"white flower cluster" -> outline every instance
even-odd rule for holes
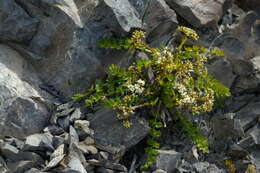
[[[136,81],[136,84],[131,84],[127,85],[127,88],[133,93],[141,94],[144,90],[145,88],[144,89],[145,81],[140,79]]]
[[[165,47],[162,51],[163,52],[156,52],[157,59],[156,63],[157,61],[157,64],[159,64],[163,62],[163,60],[167,59],[168,58],[172,58],[173,56],[171,50],[169,48]]]
[[[182,84],[178,83],[175,84],[176,88],[183,98],[180,100],[180,103],[185,104],[191,104],[195,102],[195,98],[191,97],[188,92],[187,88]]]

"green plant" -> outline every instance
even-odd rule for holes
[[[229,89],[224,86],[218,81],[214,79],[207,73],[206,62],[210,57],[223,55],[222,51],[215,49],[208,49],[198,46],[185,46],[188,39],[198,40],[198,36],[195,31],[185,27],[179,27],[176,31],[184,36],[178,47],[171,49],[167,47],[153,48],[144,42],[145,33],[141,31],[135,31],[130,39],[123,40],[111,39],[104,40],[100,42],[100,46],[105,48],[124,49],[130,49],[133,51],[142,51],[148,55],[149,59],[140,59],[127,68],[122,68],[116,65],[111,65],[107,76],[103,81],[99,80],[84,94],[78,94],[73,97],[74,100],[85,98],[86,107],[93,107],[96,103],[101,103],[105,106],[118,111],[117,117],[122,120],[125,127],[131,127],[131,117],[137,112],[141,110],[149,122],[151,129],[147,142],[148,146],[146,150],[148,155],[147,163],[141,168],[145,169],[150,167],[156,157],[157,150],[160,146],[156,139],[160,137],[163,124],[168,125],[162,120],[161,115],[165,113],[173,119],[179,120],[183,128],[200,150],[207,151],[207,141],[205,137],[199,133],[198,127],[183,115],[188,113],[197,114],[204,112],[211,111],[216,100],[230,96]]]

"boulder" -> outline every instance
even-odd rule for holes
[[[44,128],[48,121],[50,114],[50,101],[52,97],[46,93],[40,90],[38,86],[41,82],[30,64],[26,61],[14,50],[4,45],[0,45],[0,132],[1,130],[0,138],[5,136],[24,137],[30,134],[38,132]]]
[[[217,22],[221,19],[223,11],[223,7],[226,1],[227,0],[206,0],[208,1],[202,0],[166,0],[166,1],[172,9],[173,9],[181,16],[186,20],[192,25],[196,27],[209,26],[217,26]]]

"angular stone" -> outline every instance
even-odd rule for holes
[[[122,121],[118,120],[116,116],[116,112],[110,109],[102,109],[98,111],[90,122],[90,127],[95,131],[94,136],[95,142],[99,145],[107,146],[112,145],[112,146],[120,148],[124,150],[123,148],[129,148],[136,144],[140,141],[147,135],[149,131],[149,127],[147,122],[145,120],[135,116],[129,120],[132,122],[132,126],[128,128],[124,128]]]
[[[158,150],[159,153],[156,160],[156,168],[164,170],[167,172],[173,172],[179,167],[181,160],[182,154],[173,150]]]
[[[180,15],[185,19],[192,25],[196,27],[209,26],[217,26],[217,22],[219,21],[222,16],[223,8],[223,6],[226,0],[206,0],[208,1],[202,0],[166,0],[166,1],[172,9],[173,9]]]

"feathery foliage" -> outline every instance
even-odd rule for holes
[[[215,103],[221,99],[230,96],[229,89],[216,80],[207,73],[206,63],[211,56],[222,56],[223,52],[217,49],[208,49],[198,46],[185,46],[188,39],[198,40],[199,38],[195,31],[185,27],[179,27],[177,31],[183,34],[184,38],[177,48],[171,49],[167,47],[153,48],[145,43],[145,33],[141,31],[135,31],[130,39],[123,40],[111,39],[102,40],[99,45],[104,48],[121,49],[130,49],[136,51],[142,51],[148,55],[150,59],[140,59],[127,68],[122,68],[116,65],[111,65],[107,76],[105,80],[99,80],[84,94],[78,94],[74,96],[74,100],[85,98],[86,107],[92,107],[97,103],[101,103],[105,106],[118,111],[118,119],[122,120],[125,127],[131,127],[131,118],[137,111],[145,110],[150,116],[146,117],[149,121],[151,129],[147,142],[148,144],[146,151],[148,155],[147,163],[141,168],[146,169],[150,167],[156,158],[157,150],[160,146],[156,139],[162,135],[160,130],[163,126],[161,115],[164,112],[176,112],[181,114],[177,116],[173,113],[169,113],[169,116],[179,119],[183,128],[200,150],[206,152],[208,148],[207,140],[204,136],[200,134],[197,126],[183,115],[188,113],[195,114],[211,111]]]

